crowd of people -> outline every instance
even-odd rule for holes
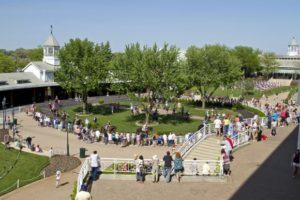
[[[260,91],[264,91],[269,90],[276,87],[279,87],[280,85],[279,83],[263,80],[257,80],[259,81],[255,81],[254,84],[256,89]]]

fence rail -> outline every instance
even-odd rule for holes
[[[45,170],[43,170],[41,174],[35,177],[28,179],[25,180],[19,179],[10,186],[1,191],[0,192],[0,196],[1,196],[7,193],[17,189],[30,183],[40,179],[43,178],[45,178]]]

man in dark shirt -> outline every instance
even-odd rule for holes
[[[31,149],[31,145],[32,139],[29,135],[26,139],[27,146],[30,150]]]
[[[171,180],[172,163],[173,160],[171,156],[170,157],[170,153],[171,152],[167,151],[165,156],[163,157],[164,165],[164,176],[167,183],[169,183]]]

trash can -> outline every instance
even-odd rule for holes
[[[13,124],[16,125],[17,125],[17,121],[16,117],[13,121]]]
[[[84,148],[80,148],[80,150],[79,154],[80,158],[85,158],[85,153],[86,149]]]

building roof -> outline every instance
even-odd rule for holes
[[[41,71],[46,70],[44,71],[53,72],[57,69],[61,67],[58,65],[52,65],[45,62],[39,61],[33,61],[35,62],[30,62],[28,65],[23,68],[23,72],[24,71],[30,66],[33,65]]]
[[[296,37],[293,37],[289,45],[290,46],[298,46],[298,43],[296,39],[294,38]]]
[[[45,87],[53,86],[57,86],[59,85],[55,82],[45,82],[40,80],[31,73],[29,72],[16,72],[14,73],[0,73],[0,91],[4,91],[22,89],[32,88]]]
[[[59,47],[60,46],[58,42],[52,33],[51,33],[47,40],[44,42],[43,46],[50,46]]]
[[[277,59],[278,64],[279,64],[278,68],[287,68],[300,69],[300,59],[296,60],[281,59]]]
[[[36,62],[31,62],[31,63],[41,70],[50,71],[56,71],[54,70],[58,68],[61,66],[52,65],[45,62],[39,61],[34,61]]]

